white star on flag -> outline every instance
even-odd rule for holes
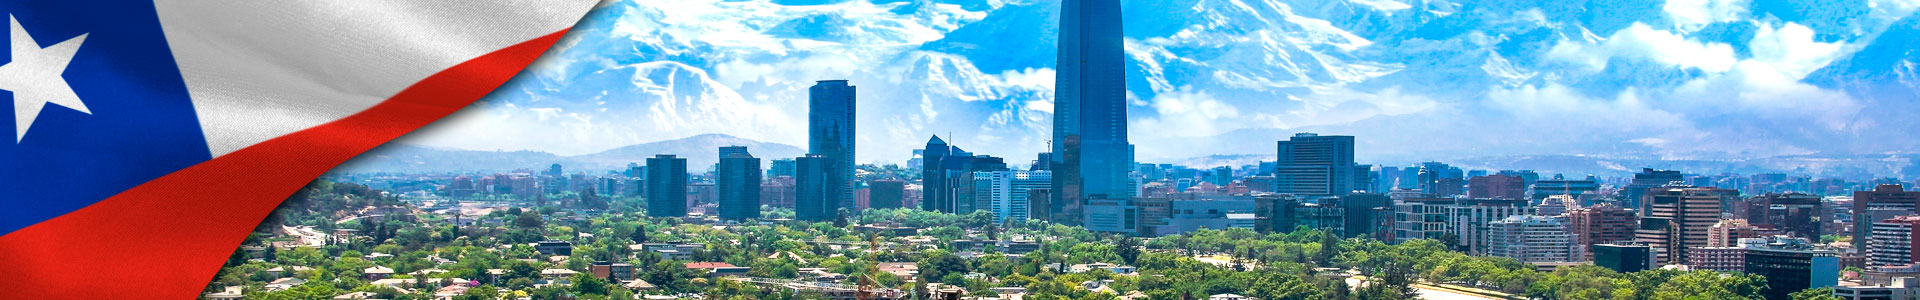
[[[92,114],[62,76],[68,64],[86,38],[86,34],[61,42],[50,47],[40,48],[16,18],[10,15],[11,62],[0,66],[0,90],[12,91],[16,124],[16,143],[20,142],[47,103],[52,103],[85,113]]]

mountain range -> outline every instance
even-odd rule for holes
[[[1269,153],[1275,141],[1300,131],[1358,136],[1361,161],[1390,162],[1515,157],[1576,157],[1632,161],[1763,161],[1781,157],[1905,157],[1918,149],[1920,69],[1920,0],[1588,0],[1546,1],[1462,0],[1122,0],[1127,58],[1131,138],[1142,161],[1178,161],[1196,157]],[[449,149],[521,149],[579,158],[626,146],[710,133],[784,144],[805,144],[806,88],[818,79],[848,79],[859,88],[857,149],[863,162],[900,163],[931,134],[984,155],[1028,157],[1047,148],[1052,113],[1053,67],[1059,0],[613,0],[602,4],[546,57],[480,104],[402,143]]]
[[[790,145],[759,142],[721,134],[703,134],[679,139],[631,145],[590,154],[565,156],[536,151],[479,151],[397,144],[382,146],[350,161],[339,169],[348,172],[447,173],[458,172],[509,172],[522,169],[531,170],[544,170],[552,164],[560,164],[569,172],[586,171],[593,173],[610,170],[624,170],[629,163],[646,164],[645,159],[660,154],[668,154],[687,159],[689,172],[702,172],[717,163],[719,146],[746,146],[751,154],[763,160],[762,167],[767,167],[769,160],[791,158],[803,155],[805,151]]]

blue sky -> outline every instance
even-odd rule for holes
[[[1916,70],[1911,36],[1920,32],[1919,0],[1792,1],[1764,0],[1587,1],[1197,0],[1156,1],[1125,1],[1131,133],[1144,161],[1166,161],[1211,154],[1268,154],[1275,139],[1300,131],[1357,135],[1363,160],[1395,161],[1519,154],[1556,154],[1703,159],[1812,154],[1909,152],[1914,147]],[[901,162],[932,133],[973,151],[1020,159],[1044,149],[1050,123],[1057,0],[819,1],[620,0],[602,4],[558,49],[492,98],[403,141],[412,144],[479,150],[536,150],[568,155],[708,133],[721,133],[770,142],[805,146],[805,88],[817,79],[849,79],[860,88],[860,161]]]

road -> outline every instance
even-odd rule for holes
[[[1415,284],[1413,286],[1421,299],[1440,300],[1498,300],[1501,298],[1495,298],[1438,288],[1424,284]],[[1362,276],[1355,276],[1346,278],[1347,284],[1351,287],[1357,289],[1363,285]]]

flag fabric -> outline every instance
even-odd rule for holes
[[[0,56],[0,100],[11,102],[13,142],[0,142],[0,299],[144,299],[195,298],[251,229],[291,193],[344,161],[459,110],[500,86],[561,40],[562,35],[595,5],[591,0],[187,0],[142,1],[0,0],[0,14],[7,15],[7,53]]]

